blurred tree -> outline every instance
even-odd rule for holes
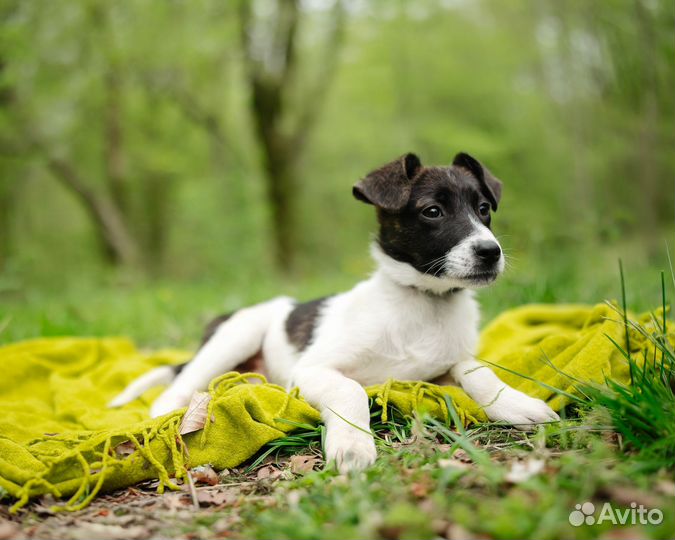
[[[0,10],[0,259],[20,270],[50,268],[50,261],[68,259],[72,274],[102,258],[117,265],[136,265],[179,277],[219,277],[252,269],[265,274],[274,265],[314,274],[338,268],[360,273],[369,265],[365,247],[373,216],[349,199],[349,187],[363,172],[407,150],[419,151],[425,163],[447,163],[458,149],[473,152],[505,180],[505,203],[496,224],[518,251],[538,257],[549,245],[564,253],[580,245],[613,247],[618,242],[653,243],[661,251],[660,230],[672,226],[675,125],[673,14],[668,3],[651,0],[529,0],[456,2],[445,0],[343,0],[192,0],[107,2],[103,0],[2,0]]]
[[[263,154],[267,194],[273,219],[276,260],[283,270],[289,270],[293,265],[298,244],[295,234],[296,224],[294,202],[298,194],[299,165],[309,137],[333,77],[343,36],[344,14],[340,0],[335,0],[330,27],[323,45],[323,55],[311,82],[298,83],[299,63],[302,59],[299,49],[297,35],[301,17],[300,0],[276,0],[265,2],[265,9],[254,9],[257,2],[242,0],[240,4],[241,34],[246,73],[251,95],[251,114],[255,123],[256,133]]]
[[[127,24],[133,8],[96,1],[51,5],[47,10],[15,3],[7,15],[42,34],[37,46],[26,54],[22,34],[13,44],[17,53],[13,76],[18,88],[9,87],[16,99],[2,103],[12,110],[14,132],[8,139],[13,152],[22,155],[27,163],[42,162],[51,175],[82,206],[104,258],[114,265],[146,268],[155,271],[160,266],[166,242],[168,209],[174,188],[173,178],[164,165],[148,167],[127,141],[126,132],[139,132],[140,126],[154,121],[149,107],[141,116],[133,116],[132,106],[144,88],[135,84],[138,68],[133,55],[133,43],[125,42],[125,35],[132,26]],[[62,73],[63,65],[72,62],[78,65],[65,78]],[[68,113],[68,123],[60,122],[64,111]],[[51,39],[59,45],[52,49]]]
[[[39,107],[29,101],[38,97],[41,88],[29,88],[13,89],[17,99],[12,100],[16,145],[26,156],[41,159],[54,178],[80,202],[89,217],[100,246],[107,259],[114,264],[137,264],[140,256],[140,246],[131,229],[127,212],[127,190],[120,108],[122,88],[118,67],[112,59],[109,43],[101,39],[105,74],[101,79],[105,98],[101,113],[103,117],[101,138],[104,149],[104,161],[103,186],[98,189],[89,177],[99,175],[90,170],[83,170],[86,160],[75,160],[75,141],[70,145],[53,134],[53,126],[42,123]],[[102,3],[77,5],[75,24],[91,27],[95,36],[108,33],[108,15]],[[17,3],[12,15],[25,18],[37,28],[51,23],[54,33],[70,32],[73,21],[67,17],[75,13],[54,12],[61,16],[45,21],[46,15]],[[49,58],[50,50],[40,50],[38,58],[43,65],[36,79],[54,74],[49,72],[59,63],[58,52],[54,51],[55,57]],[[99,63],[86,73],[85,82],[94,85],[98,74],[96,68],[101,68]],[[77,43],[76,55],[80,57],[87,57],[85,50],[88,44],[83,40]],[[80,103],[82,113],[86,113],[86,103]],[[95,57],[89,61],[102,60]]]
[[[9,162],[10,157],[8,154],[10,147],[8,141],[0,140],[0,147],[2,150],[0,157],[1,162],[0,167],[0,271],[2,271],[6,265],[11,251],[11,244],[12,236],[11,232],[12,222],[12,212],[16,199],[18,184],[12,181],[11,166]],[[10,87],[3,85],[0,88],[0,117],[5,118],[8,110],[11,106],[15,98],[14,93]],[[0,81],[4,80],[2,76],[5,69],[5,64],[4,59],[0,56]]]

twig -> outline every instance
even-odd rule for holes
[[[199,502],[196,488],[191,474],[189,469],[187,468],[186,473],[189,489],[194,509],[197,510],[199,509]]]

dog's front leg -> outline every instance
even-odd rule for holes
[[[326,427],[325,454],[327,463],[334,462],[341,473],[366,468],[376,460],[376,450],[373,437],[370,431],[370,414],[367,394],[361,385],[332,368],[307,366],[306,363],[294,369],[293,382],[299,389],[301,394],[308,402],[319,410]]]
[[[559,416],[542,400],[533,398],[511,387],[499,379],[495,373],[488,367],[473,359],[468,359],[460,362],[451,368],[451,375],[473,399],[484,408],[485,413],[491,420],[507,422],[519,429],[530,429],[533,424],[545,423],[559,420]]]

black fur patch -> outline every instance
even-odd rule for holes
[[[310,344],[312,340],[317,319],[323,304],[329,297],[324,297],[305,303],[297,304],[287,317],[285,325],[287,335],[290,342],[295,346],[298,351],[302,351]]]

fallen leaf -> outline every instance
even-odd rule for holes
[[[442,458],[437,461],[438,466],[442,468],[453,468],[462,470],[466,470],[471,468],[470,464],[460,460],[456,459],[451,459]]]
[[[304,494],[305,493],[299,490],[295,490],[289,492],[286,497],[286,501],[291,508],[297,508],[301,499]]]
[[[130,441],[126,441],[117,445],[114,450],[116,456],[123,459],[136,452],[136,447],[134,443]]]
[[[423,498],[427,496],[429,492],[429,487],[427,483],[421,482],[414,482],[411,486],[411,491],[414,496],[418,498]]]
[[[218,484],[219,480],[219,476],[209,464],[204,465],[196,467],[190,470],[191,474],[194,481],[200,483],[204,483],[212,486]]]
[[[256,479],[259,480],[271,479],[272,480],[277,478],[281,476],[283,472],[271,465],[266,466],[262,467],[257,471],[256,475]]]
[[[216,538],[231,538],[231,531],[234,525],[241,522],[241,518],[236,515],[230,515],[219,519],[209,527],[210,531],[216,534]]]
[[[448,526],[446,533],[446,538],[450,540],[470,540],[476,537],[459,524],[453,523]]]
[[[169,494],[165,494],[160,500],[161,502],[168,510],[173,512],[184,509],[189,506],[191,502],[190,498],[185,496],[187,494],[181,493],[171,493]]]
[[[377,532],[380,537],[386,540],[398,540],[404,531],[403,527],[399,525],[394,525],[382,524],[377,528]]]
[[[453,454],[454,458],[464,462],[468,463],[472,462],[472,460],[468,453],[465,450],[461,449],[457,449]]]
[[[671,496],[675,496],[675,483],[671,481],[667,480],[660,480],[656,486],[657,491],[665,495]]]
[[[505,481],[516,484],[521,483],[538,474],[543,470],[545,464],[544,460],[538,459],[529,459],[523,462],[517,462],[513,463],[510,470],[505,477]]]
[[[237,498],[236,492],[232,490],[199,490],[197,493],[197,499],[201,506],[216,506],[231,505],[236,502]]]
[[[17,523],[5,520],[0,520],[0,540],[7,540],[11,539],[15,537],[19,531],[20,527]]]
[[[184,415],[179,428],[179,433],[183,435],[201,430],[204,426],[206,422],[206,417],[208,404],[211,398],[209,394],[205,392],[194,392],[189,403],[187,410]]]
[[[442,535],[448,530],[449,524],[445,519],[433,519],[430,524],[433,531],[438,535]]]
[[[92,522],[80,522],[79,526],[73,530],[70,537],[76,540],[105,540],[116,539],[135,540],[149,537],[150,533],[145,527],[139,526],[124,527],[117,525],[108,525]]]
[[[318,461],[317,457],[313,455],[293,455],[290,459],[290,463],[291,473],[303,475],[312,471],[314,467]]]

